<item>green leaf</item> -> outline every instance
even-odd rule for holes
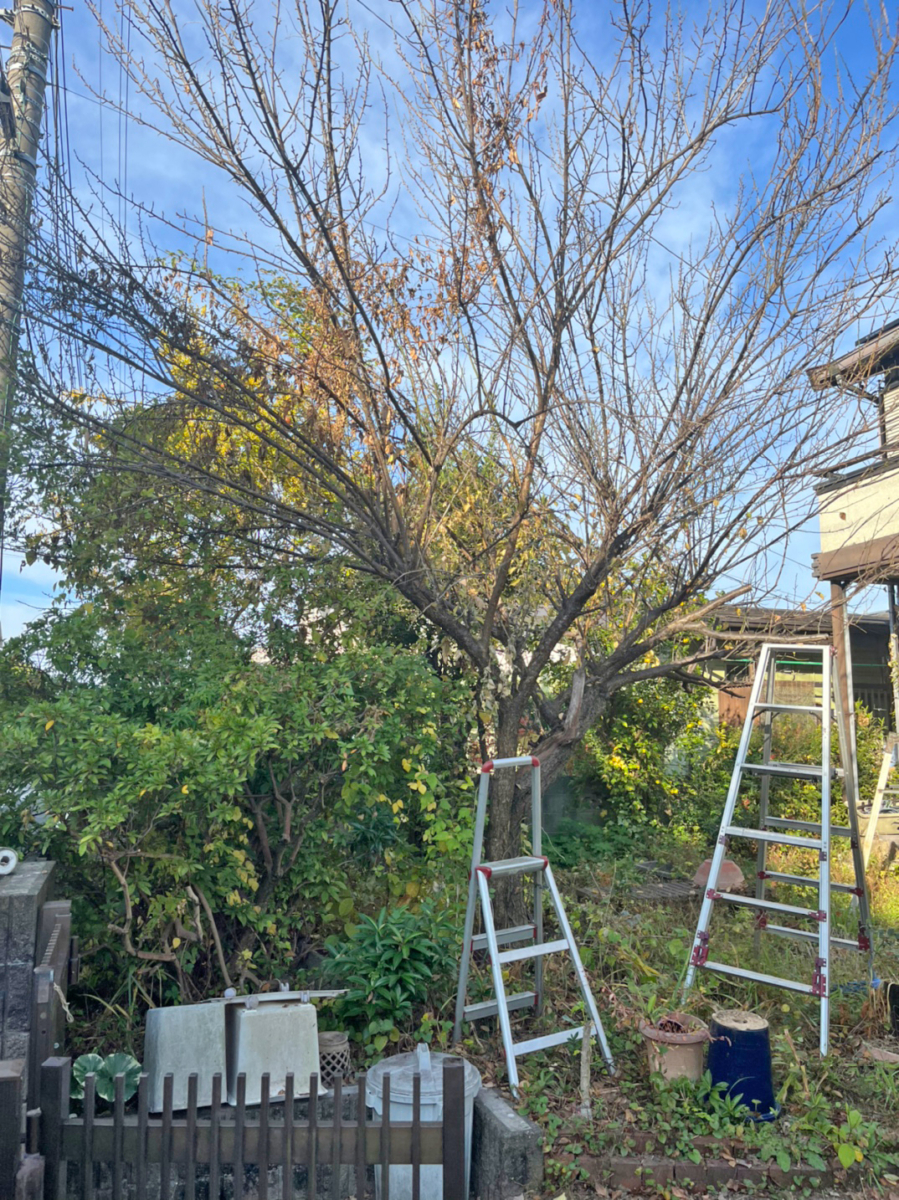
[[[778,1165],[783,1172],[789,1171],[791,1164],[790,1155],[784,1150],[778,1150],[775,1157]]]
[[[845,1169],[849,1169],[856,1161],[855,1147],[852,1144],[842,1143],[837,1146],[837,1153],[840,1163]]]
[[[84,1082],[88,1074],[99,1074],[103,1067],[104,1059],[98,1054],[84,1054],[77,1058],[73,1064],[72,1071],[71,1096],[75,1099],[81,1099],[84,1094]]]

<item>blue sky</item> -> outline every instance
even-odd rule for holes
[[[119,115],[115,108],[132,100],[126,78],[116,62],[104,54],[98,26],[89,11],[79,5],[72,11],[64,10],[59,62],[65,69],[65,105],[74,184],[84,196],[88,193],[86,170],[113,186],[118,182],[136,197],[172,218],[199,215],[206,206],[214,225],[243,232],[252,218],[242,199],[207,168],[154,132]],[[0,620],[5,638],[13,635],[50,601],[54,580],[53,573],[40,562],[23,570],[20,555],[7,552],[0,603]],[[814,522],[792,537],[779,589],[782,600],[814,600],[815,583],[810,570],[811,555],[817,550],[817,529]],[[601,6],[583,3],[580,24],[585,44],[594,46],[597,59],[602,59],[605,32]],[[851,63],[864,38],[866,18],[860,6],[855,4],[839,38],[840,51]],[[695,215],[703,218],[715,193],[715,180],[698,177],[693,199]],[[757,148],[739,141],[732,146],[734,179],[738,177]],[[672,213],[669,232],[672,241],[689,234],[690,214]],[[126,31],[110,0],[97,0],[98,17]],[[383,36],[377,0],[366,10],[373,38]],[[883,608],[883,594],[876,592],[864,600],[865,608]],[[846,345],[871,328],[869,321],[864,328],[846,330]],[[895,223],[894,214],[888,213],[882,225],[886,233]],[[695,14],[706,14],[710,9],[704,5],[693,5]],[[105,93],[109,103],[105,106],[91,92]],[[64,80],[60,69],[58,85]]]

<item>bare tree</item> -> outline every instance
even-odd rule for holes
[[[86,213],[81,220],[78,272],[66,272],[46,242],[34,267],[31,306],[47,335],[28,383],[30,421],[40,410],[98,434],[87,442],[102,469],[137,469],[240,509],[257,553],[334,555],[392,585],[478,673],[487,723],[485,753],[538,753],[550,782],[619,687],[697,662],[697,637],[716,607],[753,582],[809,508],[808,474],[849,430],[844,400],[809,390],[804,367],[830,354],[838,334],[891,293],[893,273],[870,236],[893,169],[895,32],[872,24],[863,74],[853,77],[837,58],[841,14],[780,0],[754,6],[731,0],[696,21],[626,0],[610,0],[601,48],[584,49],[573,4],[556,0],[505,8],[455,0],[392,0],[379,22],[364,5],[294,0],[292,6],[235,0],[197,0],[188,13],[169,0],[134,0],[126,5],[136,41],[130,46],[107,24],[108,47],[129,74],[141,117],[242,191],[259,224],[252,240],[215,229],[214,213],[198,220],[196,261],[164,262],[131,240],[105,240]],[[497,858],[516,851],[521,812],[514,787],[497,780],[487,850]],[[234,286],[206,269],[207,248],[229,247],[259,283]],[[57,361],[59,340],[79,345],[95,373],[78,398]],[[147,432],[178,415],[192,433],[176,442]],[[560,645],[577,660],[567,671],[558,667]],[[240,452],[222,453],[223,428]]]

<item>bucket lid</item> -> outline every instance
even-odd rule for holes
[[[383,1079],[389,1073],[391,1099],[411,1102],[413,1095],[413,1078],[416,1073],[421,1073],[421,1103],[430,1103],[443,1098],[443,1063],[450,1056],[440,1053],[431,1053],[426,1043],[420,1043],[415,1051],[394,1056],[380,1061],[369,1070],[366,1077],[366,1086],[370,1093],[379,1098],[383,1095]],[[462,1060],[464,1064],[464,1088],[466,1097],[476,1095],[481,1085],[481,1076],[472,1063]]]

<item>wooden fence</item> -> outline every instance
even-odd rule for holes
[[[344,1119],[344,1091],[338,1082],[333,1087],[333,1116],[320,1121],[318,1079],[312,1076],[307,1119],[295,1120],[293,1076],[287,1076],[284,1095],[271,1104],[269,1075],[261,1078],[261,1104],[249,1112],[246,1103],[246,1077],[238,1076],[235,1106],[222,1105],[222,1075],[213,1075],[211,1106],[198,1112],[198,1077],[189,1076],[187,1111],[173,1114],[173,1076],[165,1077],[162,1115],[152,1117],[148,1112],[149,1078],[142,1075],[136,1098],[136,1111],[126,1112],[123,1075],[117,1078],[110,1114],[97,1113],[96,1078],[86,1077],[82,1116],[70,1116],[71,1061],[65,1058],[48,1058],[41,1067],[39,1114],[29,1114],[28,1147],[44,1156],[45,1200],[65,1200],[70,1163],[76,1164],[81,1200],[199,1200],[219,1200],[226,1193],[235,1200],[252,1193],[256,1200],[293,1200],[299,1194],[336,1200],[348,1194],[360,1200],[371,1196],[370,1166],[406,1166],[405,1193],[422,1200],[421,1168],[440,1166],[444,1200],[466,1200],[464,1089],[464,1065],[459,1059],[446,1059],[443,1071],[443,1120],[438,1123],[421,1121],[420,1077],[415,1075],[411,1122],[390,1121],[390,1075],[383,1078],[383,1119],[366,1119],[364,1073],[358,1077],[357,1118]],[[380,1169],[380,1198],[390,1200],[391,1171]]]

